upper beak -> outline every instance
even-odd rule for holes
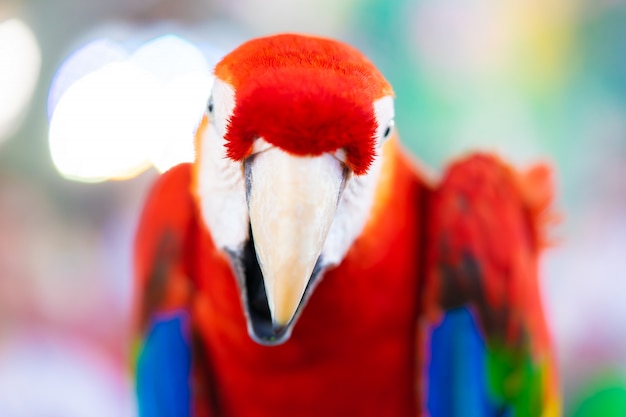
[[[255,155],[246,161],[247,196],[251,227],[257,259],[262,272],[271,318],[275,329],[282,329],[294,318],[321,253],[334,217],[347,172],[345,165],[329,153],[314,157],[290,155],[274,146]]]

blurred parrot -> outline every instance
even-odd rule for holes
[[[537,269],[551,197],[549,169],[542,165],[521,173],[490,154],[473,154],[453,163],[438,182],[433,180],[404,152],[394,129],[393,89],[370,61],[354,48],[331,39],[284,34],[251,40],[224,57],[215,68],[215,84],[196,134],[196,158],[193,164],[181,164],[161,175],[149,194],[138,227],[135,248],[135,306],[139,339],[136,348],[137,391],[140,416],[212,417],[283,416],[560,416],[557,371],[541,302]]]

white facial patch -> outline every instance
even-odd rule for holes
[[[378,180],[382,164],[378,154],[366,174],[358,176],[352,174],[347,178],[344,190],[322,252],[324,264],[336,266],[342,262],[351,246],[363,230],[368,219],[373,205],[375,188]]]
[[[213,87],[212,91],[214,114],[213,119],[218,135],[223,138],[225,136],[227,127],[229,120],[233,113],[235,106],[235,93],[232,87],[218,78],[216,78]]]
[[[248,239],[249,227],[249,219],[245,193],[245,181],[242,163],[238,161],[233,161],[227,157],[224,137],[229,118],[235,106],[234,91],[228,84],[216,79],[213,89],[213,119],[201,138],[200,161],[198,169],[198,192],[201,208],[202,216],[208,228],[217,247],[233,250],[240,249],[243,243]]]
[[[352,174],[347,178],[344,190],[332,225],[330,230],[322,253],[325,264],[330,265],[338,265],[345,257],[348,251],[356,239],[362,232],[370,215],[374,200],[374,196],[382,165],[381,157],[377,153],[367,173],[359,176]],[[376,134],[377,142],[377,150],[390,135],[385,136],[385,132],[389,126],[393,127],[394,111],[393,100],[392,96],[385,96],[373,103],[376,120],[378,125]]]

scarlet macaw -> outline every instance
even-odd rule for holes
[[[555,364],[542,309],[537,277],[537,257],[542,245],[542,228],[550,193],[546,167],[520,173],[492,155],[475,154],[453,163],[439,183],[429,182],[400,146],[394,127],[393,89],[372,64],[354,48],[330,39],[286,34],[252,40],[235,49],[216,66],[214,87],[196,137],[197,158],[193,164],[182,164],[161,175],[150,193],[138,228],[135,253],[138,326],[143,340],[138,348],[137,387],[141,416],[419,416],[557,416],[560,412]]]

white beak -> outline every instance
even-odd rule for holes
[[[274,327],[278,329],[285,327],[293,318],[299,306],[322,250],[335,214],[347,171],[345,165],[329,153],[314,157],[295,156],[273,147],[254,155],[246,164],[247,195],[251,227],[257,258],[262,272],[269,307]]]

